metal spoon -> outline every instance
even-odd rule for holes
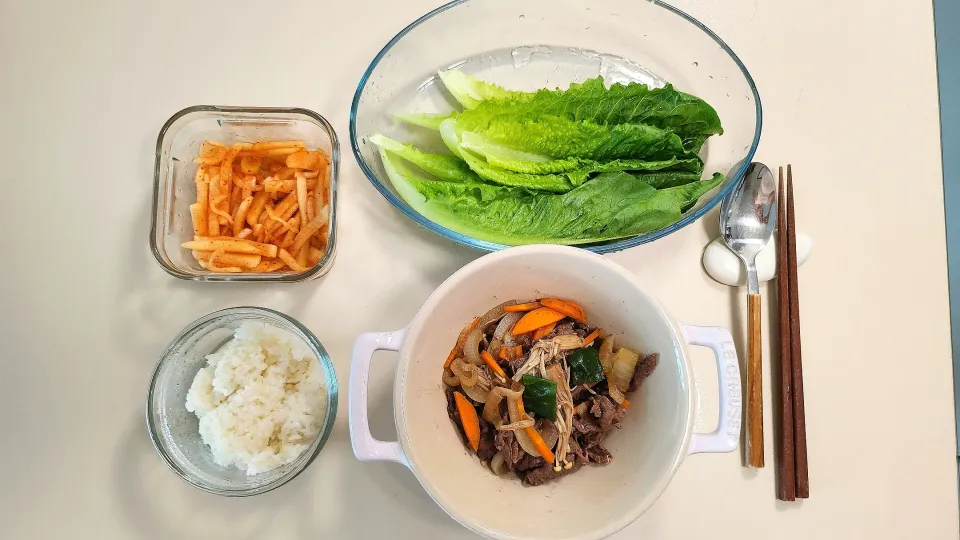
[[[744,262],[747,274],[749,325],[748,340],[746,449],[748,466],[758,468],[764,467],[762,384],[761,344],[761,313],[759,287],[755,260],[758,253],[770,241],[775,227],[777,214],[777,186],[775,178],[767,166],[754,162],[749,167],[743,179],[731,193],[721,202],[720,221],[720,230],[725,243]]]

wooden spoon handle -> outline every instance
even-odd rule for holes
[[[748,353],[747,386],[748,397],[747,402],[747,463],[749,467],[758,468],[764,467],[763,409],[762,386],[761,312],[760,294],[748,294]]]

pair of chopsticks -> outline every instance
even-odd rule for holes
[[[780,390],[781,400],[781,428],[779,434],[780,461],[777,473],[778,479],[778,499],[785,501],[809,498],[809,486],[800,336],[795,220],[792,173],[792,166],[787,164],[786,200],[784,196],[784,167],[779,168],[777,231],[777,272],[781,350]]]

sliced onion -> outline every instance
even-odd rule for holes
[[[605,374],[609,377],[613,364],[613,358],[614,336],[612,335],[603,339],[599,352],[599,360]]]
[[[490,343],[487,349],[494,358],[497,358],[499,351],[503,344],[501,340],[494,338]]]
[[[505,431],[515,431],[535,426],[535,421],[531,418],[527,418],[527,419],[516,422],[511,423],[502,425],[497,427],[498,430]]]
[[[622,392],[613,384],[608,384],[608,391],[611,397],[617,404],[622,406],[626,398]]]
[[[508,399],[522,399],[522,391],[515,391],[502,387],[494,387],[489,393],[481,416],[488,422],[496,426],[500,426],[503,422],[500,410],[500,404],[505,397]]]
[[[446,370],[444,370],[443,375],[443,384],[453,387],[460,386],[460,381],[459,377],[455,374],[450,373]]]
[[[539,432],[547,447],[553,449],[558,441],[559,433],[554,423],[548,420],[542,419],[537,422],[537,431]]]
[[[463,351],[464,359],[471,364],[478,366],[482,365],[482,361],[480,357],[479,347],[483,334],[481,330],[481,326],[478,325],[467,337],[464,343]]]
[[[497,427],[499,427],[502,423],[502,417],[500,414],[500,404],[504,396],[499,391],[502,387],[495,387],[488,395],[482,414],[483,419]]]
[[[461,386],[466,389],[477,385],[480,379],[480,371],[476,366],[467,363],[462,359],[457,358],[451,363],[450,367],[455,376],[459,378]]]
[[[639,357],[637,353],[629,349],[621,347],[614,357],[613,362],[612,370],[608,377],[608,386],[616,386],[620,392],[626,392],[634,374]]]
[[[473,400],[479,403],[486,403],[490,390],[490,382],[481,377],[478,383],[471,387],[463,387],[464,393]]]
[[[505,306],[514,304],[516,301],[508,301],[497,306],[490,310],[481,317],[478,326],[481,329],[485,328],[488,324],[501,319],[505,315],[504,308]]]
[[[514,432],[516,439],[523,450],[528,454],[534,456],[540,456],[539,452],[538,452],[530,439],[522,429]],[[507,402],[509,415],[511,423],[515,423],[522,420],[517,407],[517,400],[513,399],[508,399]]]
[[[524,314],[520,312],[512,312],[505,315],[496,328],[494,332],[493,337],[496,339],[505,341],[509,331]],[[510,340],[512,342],[512,335]]]
[[[499,452],[491,459],[490,466],[491,469],[496,475],[501,476],[509,472],[510,472],[503,454]]]

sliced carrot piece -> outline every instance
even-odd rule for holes
[[[506,379],[506,374],[494,359],[492,355],[485,349],[480,356],[492,371],[501,377]]]
[[[534,332],[533,339],[535,341],[542,339],[553,331],[558,323],[554,322],[538,329]]]
[[[466,339],[472,331],[476,328],[480,321],[480,318],[476,318],[462,330],[454,347],[450,352],[444,364],[444,369],[447,369],[455,358],[457,357],[457,353],[462,350]]]
[[[566,315],[550,308],[542,307],[527,313],[516,323],[511,332],[514,336],[528,333],[547,325],[558,322],[567,316]]]
[[[498,353],[498,357],[502,360],[504,360],[508,359],[508,351],[509,347],[501,346]]]
[[[630,404],[629,400],[626,399],[625,398],[621,404],[621,405],[623,408],[627,408],[631,405]]]
[[[585,337],[583,341],[584,347],[588,346],[593,343],[600,334],[602,329],[598,328],[592,332]]]
[[[555,463],[555,456],[551,450],[546,444],[536,428],[531,426],[524,428],[524,432],[530,439],[538,453],[549,463]],[[525,411],[523,407],[522,398],[516,401],[521,420],[527,418]]]
[[[544,306],[550,308],[567,316],[579,322],[586,324],[587,320],[585,312],[580,305],[573,302],[554,298],[545,298],[540,300],[540,303]]]
[[[453,393],[455,400],[465,434],[472,449],[476,452],[479,446],[480,434],[479,421],[476,410],[463,394],[457,391]]]
[[[504,312],[526,312],[534,310],[542,306],[539,303],[535,302],[520,304],[504,306]]]
[[[512,355],[514,359],[522,357],[523,353],[522,348],[522,346],[514,346],[513,349]]]

